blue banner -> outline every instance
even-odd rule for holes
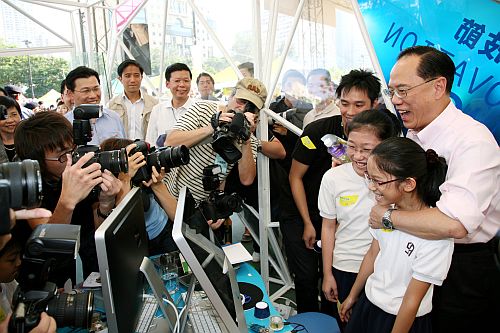
[[[389,82],[390,72],[400,51],[413,45],[426,45],[435,47],[448,54],[453,60],[456,66],[455,78],[451,96],[457,107],[488,127],[499,143],[500,141],[500,75],[499,71],[500,55],[500,4],[493,0],[463,0],[459,1],[447,0],[438,1],[432,0],[406,1],[402,0],[363,0],[358,2],[367,30],[387,83]]]

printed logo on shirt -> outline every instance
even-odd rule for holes
[[[306,137],[302,137],[301,140],[302,144],[307,148],[312,150],[313,149],[317,149],[313,142],[312,142],[308,136],[304,136]]]
[[[346,196],[340,196],[339,199],[339,205],[345,207],[354,205],[357,203],[359,196],[360,195],[348,195]]]
[[[412,242],[408,242],[406,246],[406,248],[405,252],[408,256],[409,257],[411,255],[415,248],[414,244]]]

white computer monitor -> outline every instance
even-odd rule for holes
[[[248,332],[242,304],[241,297],[234,269],[227,259],[222,249],[217,246],[201,233],[197,233],[195,228],[190,227],[189,222],[197,223],[191,219],[195,210],[195,202],[188,189],[184,186],[180,192],[174,221],[173,232],[173,237],[181,253],[198,281],[208,297],[229,332]]]
[[[109,333],[133,333],[141,313],[143,300],[144,276],[140,270],[142,261],[148,254],[148,240],[145,225],[144,212],[140,189],[134,187],[95,232],[95,236],[102,287],[102,291]]]

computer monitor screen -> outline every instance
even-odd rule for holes
[[[106,313],[108,329],[110,333],[133,333],[139,318],[142,306],[142,298],[144,283],[144,276],[139,269],[144,257],[148,255],[148,240],[145,225],[143,205],[139,188],[133,188],[125,197],[95,232],[95,236],[101,279],[103,296]]]
[[[208,297],[224,323],[229,332],[248,332],[245,319],[239,290],[234,269],[227,259],[221,248],[217,246],[201,233],[197,233],[195,228],[190,227],[193,217],[195,202],[188,189],[185,187],[181,189],[179,196],[173,230],[173,237],[180,251]]]

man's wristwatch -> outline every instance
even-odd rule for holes
[[[258,140],[257,149],[256,148],[257,152],[262,153],[262,141],[260,140]]]
[[[383,229],[388,230],[393,230],[395,229],[393,223],[391,219],[391,214],[394,209],[393,208],[389,208],[384,214],[382,218],[382,223]]]

